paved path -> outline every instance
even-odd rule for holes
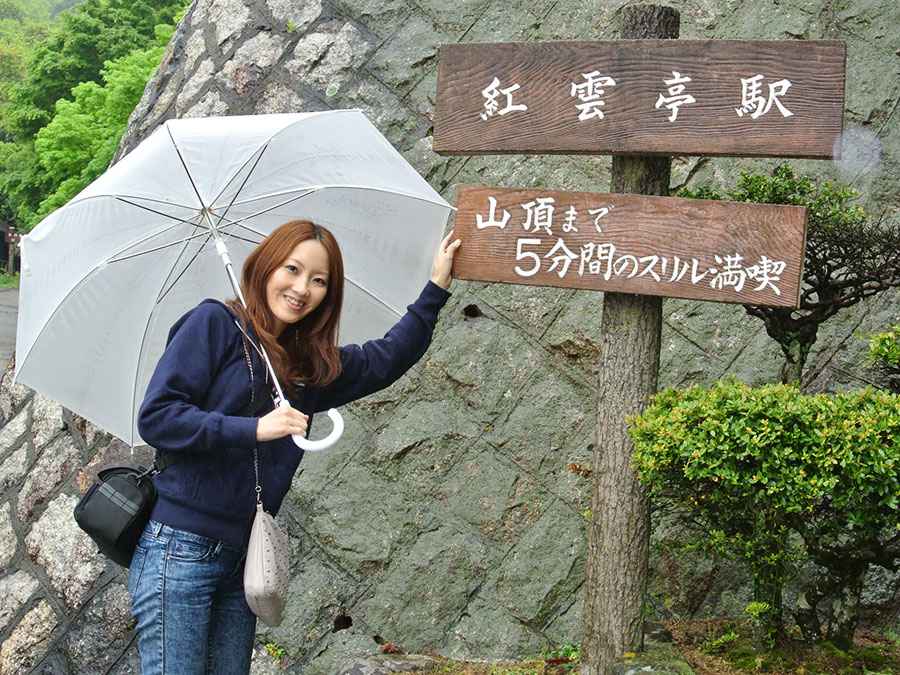
[[[18,309],[18,289],[0,289],[0,363],[2,367],[1,374],[5,369],[7,364],[14,352],[15,346],[16,324]]]

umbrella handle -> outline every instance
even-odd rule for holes
[[[333,428],[331,432],[327,437],[315,441],[311,441],[299,434],[292,435],[295,444],[306,451],[319,451],[324,450],[332,446],[342,436],[344,429],[344,422],[342,417],[336,409],[330,408],[327,413],[333,424]],[[278,404],[283,407],[286,406],[290,407],[290,403],[284,399]]]

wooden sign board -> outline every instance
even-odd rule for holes
[[[458,194],[454,233],[464,242],[455,257],[453,275],[463,279],[586,289],[759,305],[796,307],[799,302],[806,233],[806,209],[801,207],[635,195],[471,187],[462,187]]]
[[[827,158],[837,157],[841,133],[845,82],[846,46],[838,41],[627,40],[602,42],[560,42],[445,45],[441,47],[433,148],[440,154],[483,154],[528,153],[703,155]]]

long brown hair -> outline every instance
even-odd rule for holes
[[[239,317],[246,328],[248,321],[268,354],[280,382],[287,392],[294,392],[298,383],[320,386],[332,382],[342,371],[337,341],[339,322],[343,298],[343,286],[344,278],[342,256],[337,241],[329,230],[308,220],[292,220],[280,226],[261,242],[245,261],[241,279],[241,289],[247,304],[246,310],[236,298],[226,303]],[[328,255],[328,284],[325,297],[316,309],[297,323],[287,325],[279,336],[275,334],[276,318],[268,307],[266,286],[271,276],[287,259],[297,245],[309,239],[314,239],[323,245]]]

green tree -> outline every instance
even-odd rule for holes
[[[64,204],[105,170],[116,149],[130,114],[142,95],[146,83],[159,63],[166,43],[171,33],[171,27],[160,29],[157,46],[135,51],[124,57],[108,63],[102,73],[103,84],[88,82],[77,85],[72,91],[73,99],[57,101],[56,113],[50,123],[38,132],[35,142],[36,157],[54,188],[41,202],[28,224],[32,226],[54,210]]]
[[[743,172],[737,184],[725,197],[736,201],[795,205],[807,207],[808,225],[800,304],[798,309],[744,305],[749,314],[762,320],[769,336],[779,343],[785,359],[781,373],[782,382],[800,384],[809,353],[816,340],[820,325],[840,311],[884,290],[900,286],[900,222],[889,223],[869,216],[858,202],[859,194],[847,185],[796,175],[789,165],[779,165],[770,176]],[[678,195],[691,198],[720,199],[724,196],[708,185],[696,190],[681,190]]]
[[[20,2],[16,0],[0,0],[0,20],[5,20],[22,21],[25,17],[25,12]]]
[[[154,26],[172,22],[184,3],[160,0],[89,0],[63,13],[46,38],[29,56],[26,77],[9,90],[10,101],[3,124],[18,140],[31,138],[51,119],[56,101],[67,96],[75,85],[84,82],[99,82],[104,63],[124,56],[136,49],[144,49],[154,41]]]
[[[146,83],[160,59],[165,45],[173,32],[175,20],[185,11],[184,0],[164,3],[146,1],[130,4],[117,0],[90,0],[62,16],[66,24],[83,28],[63,37],[55,27],[52,34],[72,49],[54,65],[46,45],[29,63],[47,66],[36,75],[31,70],[21,82],[4,87],[0,80],[0,105],[4,91],[12,96],[5,107],[6,114],[0,113],[0,123],[19,131],[15,139],[0,128],[0,159],[0,213],[13,220],[20,229],[28,230],[53,210],[66,202],[105,169],[114,151],[130,113],[139,99]],[[71,79],[78,71],[73,66],[73,45],[95,39],[101,48],[88,48],[84,52],[94,54],[112,50],[109,44],[128,37],[138,25],[142,31],[153,17],[171,17],[171,24],[155,25],[141,40],[141,46],[107,62],[91,79],[71,86],[71,100],[61,99],[53,102],[51,113],[44,113],[27,94],[39,81],[48,86],[52,78],[42,78],[51,70],[60,82]],[[109,9],[114,16],[118,9],[120,27],[111,17],[97,18],[97,7]],[[92,37],[84,26],[105,26],[104,20],[111,24]],[[35,127],[38,131],[31,137],[21,125],[24,119],[28,128]],[[145,17],[129,24],[129,16]]]
[[[25,225],[33,221],[35,207],[54,187],[46,173],[42,168],[35,153],[33,141],[0,143],[0,203],[19,229],[27,229]]]

